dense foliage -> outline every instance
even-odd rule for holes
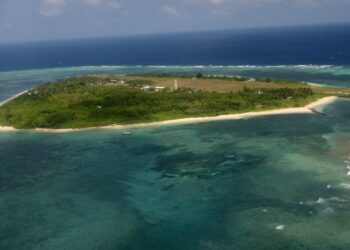
[[[312,89],[307,88],[299,88],[295,89],[289,88],[252,90],[247,88],[237,93],[223,93],[196,91],[191,89],[180,89],[173,92],[167,91],[155,93],[148,93],[134,87],[102,85],[96,84],[96,80],[89,78],[71,78],[52,84],[44,84],[19,97],[0,108],[0,124],[22,128],[74,128],[109,125],[114,124],[126,124],[156,121],[188,117],[211,116],[222,114],[245,112],[246,111],[306,105],[313,97]],[[131,85],[137,86],[135,82]]]

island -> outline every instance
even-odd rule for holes
[[[26,91],[2,103],[0,110],[0,127],[10,129],[82,129],[86,128],[135,126],[149,124],[160,124],[169,122],[190,121],[194,119],[201,121],[230,118],[242,118],[242,114],[251,115],[282,113],[281,110],[293,113],[313,111],[313,105],[306,109],[307,105],[320,99],[328,97],[327,101],[334,96],[350,96],[350,89],[342,88],[322,87],[301,82],[270,79],[257,79],[232,76],[218,76],[204,75],[200,74],[194,75],[151,74],[143,75],[116,76],[108,75],[88,75],[68,78],[52,83],[44,83],[35,88]]]

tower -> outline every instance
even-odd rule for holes
[[[178,83],[176,78],[174,81],[174,90],[175,92],[178,88]]]

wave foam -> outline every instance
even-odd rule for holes
[[[277,230],[284,230],[286,226],[284,225],[279,225],[274,228]]]
[[[90,70],[127,69],[159,69],[170,70],[174,69],[181,70],[191,70],[195,71],[202,70],[213,70],[217,69],[224,70],[265,70],[276,70],[280,69],[285,70],[327,70],[342,69],[344,68],[349,69],[349,66],[325,65],[315,65],[311,64],[307,65],[301,65],[303,64],[299,65],[87,65],[77,66],[61,67],[57,67],[37,69],[19,70],[14,72],[25,72],[32,71],[30,72],[49,71],[63,71],[70,70],[68,71]],[[0,73],[9,73],[15,71],[0,71]]]

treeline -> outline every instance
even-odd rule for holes
[[[134,77],[151,77],[168,78],[192,78],[197,76],[194,74],[180,74],[162,73],[140,73],[138,74],[130,74],[127,76]]]
[[[186,78],[209,79],[231,80],[238,81],[247,81],[251,78],[249,78],[238,76],[229,76],[221,75],[223,76],[217,75],[207,75],[200,73],[194,74],[188,73],[190,74],[179,74],[161,73],[144,73],[140,74],[132,74],[127,76],[145,77],[150,77],[169,78]]]
[[[188,78],[207,79],[211,80],[213,79],[231,81],[238,81],[243,82],[250,81],[263,82],[270,83],[291,84],[307,85],[306,83],[298,81],[292,80],[287,80],[271,78],[253,78],[241,76],[223,75],[206,75],[200,72],[196,74],[181,74],[159,73],[152,73],[132,74],[127,76],[148,77],[173,78]]]

